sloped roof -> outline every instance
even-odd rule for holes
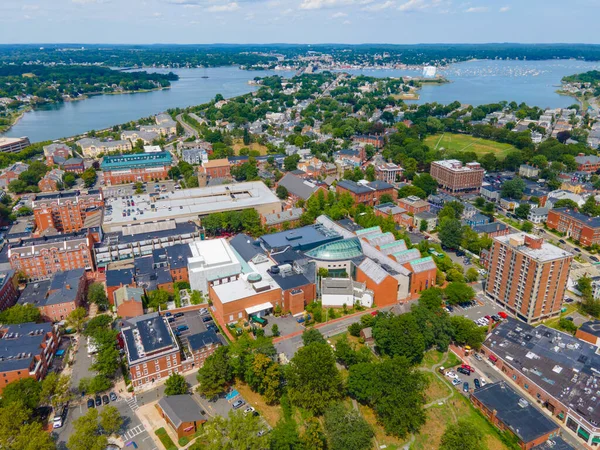
[[[372,280],[377,284],[379,284],[384,281],[388,274],[378,263],[369,258],[365,258],[361,264],[359,265],[359,269],[363,272]]]
[[[297,197],[307,200],[311,197],[314,192],[320,188],[316,185],[291,174],[287,173],[279,182],[278,185],[285,187],[289,193]]]
[[[159,400],[158,404],[162,410],[173,424],[177,428],[186,422],[204,422],[208,419],[201,413],[200,405],[194,401],[191,395],[187,394],[182,395],[164,396]]]

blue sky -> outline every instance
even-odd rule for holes
[[[493,42],[569,42],[600,43],[596,19],[600,16],[600,0],[294,0],[0,0],[0,44],[53,42],[96,43],[264,43],[281,42],[304,43],[407,43],[465,42],[470,43]]]

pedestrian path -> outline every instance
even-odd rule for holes
[[[143,425],[141,424],[129,430],[124,434],[122,436],[123,441],[126,442],[143,433],[146,431]]]
[[[137,400],[135,396],[132,397],[127,399],[126,398],[126,402],[133,412],[135,412],[139,409],[139,405],[137,404]]]

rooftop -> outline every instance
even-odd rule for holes
[[[158,313],[151,313],[126,320],[126,325],[122,330],[127,350],[128,358],[130,364],[134,363],[149,356],[164,352],[178,349],[177,344],[171,334],[170,327],[167,326],[165,319],[161,317]]]
[[[393,185],[382,181],[377,180],[369,183],[359,182],[359,183],[349,180],[340,180],[337,185],[342,188],[354,193],[355,194],[362,194],[371,193],[380,190],[393,189]]]
[[[30,323],[32,322],[15,325],[8,325],[2,328],[3,335],[0,339],[0,372],[7,372],[17,370],[28,370],[35,362],[36,356],[42,352],[42,344],[47,340],[46,335],[54,329],[51,323]]]
[[[353,259],[362,255],[362,248],[358,238],[354,237],[324,244],[305,253],[308,257],[320,260],[325,260],[332,261]]]
[[[206,331],[198,333],[188,336],[188,343],[192,351],[198,350],[210,345],[221,344],[221,341],[217,335],[214,330],[206,330]]]
[[[570,217],[583,223],[589,227],[594,228],[600,228],[600,217],[591,217],[585,214],[581,213],[577,211],[566,208],[557,208],[552,210],[553,211]]]
[[[579,330],[600,338],[600,320],[591,320],[582,324],[579,328]]]
[[[268,249],[279,249],[288,247],[304,251],[310,250],[320,245],[342,239],[342,236],[335,231],[329,229],[320,224],[316,224],[299,228],[261,236],[261,240]]]
[[[223,304],[254,296],[266,292],[275,290],[280,288],[271,275],[268,269],[273,265],[271,261],[267,258],[262,262],[256,264],[252,262],[248,263],[251,272],[242,274],[237,280],[212,286],[215,293]]]
[[[289,193],[297,197],[307,200],[311,197],[313,193],[320,188],[315,184],[298,177],[290,173],[288,173],[279,181],[278,185],[286,188]]]
[[[172,161],[172,155],[168,152],[155,152],[153,153],[143,153],[122,155],[110,156],[106,156],[102,159],[101,168],[104,171],[120,170],[134,168],[141,168],[171,165]]]
[[[436,164],[456,172],[465,172],[475,170],[479,170],[483,171],[484,169],[478,164],[480,163],[474,162],[468,163],[464,165],[461,161],[452,159],[450,160],[445,160],[435,161],[431,164]]]
[[[497,417],[515,434],[519,437],[522,442],[528,443],[540,437],[548,434],[559,428],[559,426],[522,398],[509,386],[504,381],[486,385],[474,391],[471,395],[481,402],[488,410],[492,411],[496,410]]]
[[[597,378],[600,373],[600,356],[596,352],[597,348],[570,335],[542,325],[534,327],[511,318],[498,325],[483,345],[499,358],[505,361],[518,371],[526,375],[530,380],[580,416],[592,426],[600,427],[600,410],[599,406],[600,388],[597,383]]]
[[[161,409],[167,416],[172,424],[177,428],[187,422],[205,422],[207,419],[201,413],[200,405],[195,401],[191,395],[187,394],[178,395],[164,396],[159,400],[158,404]]]
[[[534,235],[526,233],[515,233],[507,235],[495,237],[494,239],[503,244],[511,247],[520,253],[540,262],[545,262],[572,257],[571,253],[553,245]],[[541,240],[541,246],[527,243],[530,242],[539,243]]]

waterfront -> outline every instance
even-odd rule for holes
[[[155,114],[170,108],[201,104],[213,98],[219,93],[226,97],[232,97],[258,89],[247,82],[251,79],[275,74],[290,77],[294,72],[258,71],[239,70],[236,66],[206,69],[171,69],[181,77],[169,89],[145,93],[95,96],[85,100],[54,105],[25,113],[22,119],[4,135],[13,137],[28,136],[32,142],[61,138],[108,127]],[[521,102],[542,107],[566,107],[577,102],[574,98],[555,93],[563,76],[600,68],[600,62],[586,62],[574,60],[527,61],[498,61],[472,61],[452,65],[437,72],[452,82],[440,85],[428,84],[421,87],[419,100],[410,100],[406,103],[420,103],[436,102],[447,104],[456,100],[466,104],[479,105],[503,100]],[[385,70],[359,69],[361,70],[345,70],[350,73],[381,77],[422,76],[421,70]],[[156,72],[168,73],[169,69],[157,69]]]

